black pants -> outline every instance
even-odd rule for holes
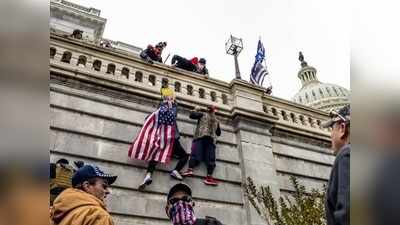
[[[192,64],[189,60],[178,55],[174,55],[171,60],[171,64],[175,64],[176,62],[176,67],[186,70],[194,72],[195,70],[196,72],[196,66]]]
[[[216,147],[214,143],[214,141],[212,137],[206,136],[193,141],[192,147],[192,151],[189,163],[189,168],[193,169],[194,168],[199,165],[200,162],[202,161],[206,164],[207,168],[207,175],[212,175],[216,165],[215,160],[216,162],[216,153],[215,151]]]
[[[178,162],[174,170],[176,170],[179,172],[185,165],[189,157],[189,156],[181,145],[179,141],[179,139],[175,139],[173,147],[173,151],[172,153],[174,157],[178,158]],[[151,160],[148,165],[147,172],[153,173],[158,163],[159,162]]]

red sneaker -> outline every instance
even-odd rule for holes
[[[216,180],[211,176],[207,176],[204,180],[203,182],[207,185],[217,186],[218,185],[218,181]]]
[[[184,172],[180,174],[183,176],[187,176],[185,177],[192,176],[193,176],[193,170],[191,169],[189,169]]]

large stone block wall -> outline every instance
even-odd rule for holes
[[[151,225],[156,224],[169,224],[164,211],[166,194],[171,186],[177,182],[169,177],[169,172],[176,163],[176,159],[170,165],[159,165],[154,175],[153,183],[144,193],[136,190],[145,175],[146,163],[128,159],[127,154],[129,145],[139,130],[146,116],[156,109],[159,102],[159,89],[163,79],[169,79],[169,85],[176,88],[178,81],[183,89],[176,92],[179,104],[178,123],[181,134],[181,143],[189,153],[196,121],[189,119],[189,111],[196,105],[218,104],[218,117],[221,121],[222,135],[217,142],[217,167],[214,175],[220,182],[219,187],[208,187],[201,182],[206,172],[204,164],[195,170],[195,176],[184,180],[192,187],[196,204],[196,213],[200,218],[206,215],[218,217],[224,224],[235,225],[259,225],[266,224],[257,214],[244,195],[242,185],[247,177],[252,177],[257,185],[269,185],[276,196],[289,193],[292,189],[289,183],[289,176],[294,175],[309,188],[319,188],[327,181],[334,158],[329,149],[329,132],[319,127],[320,122],[327,117],[326,113],[270,96],[265,96],[263,89],[254,87],[242,81],[235,80],[229,84],[213,79],[206,80],[195,75],[157,64],[150,66],[135,58],[131,59],[88,44],[52,36],[52,48],[57,48],[57,53],[50,61],[50,160],[54,162],[61,157],[93,163],[108,171],[116,174],[120,177],[112,187],[112,193],[108,201],[108,207],[118,225],[139,224]],[[117,72],[109,75],[103,71],[94,71],[89,67],[76,66],[77,56],[82,54],[87,55],[88,60],[103,58],[110,62],[117,64]],[[60,62],[62,51],[70,51],[73,56],[70,63]],[[129,66],[131,73],[128,79],[120,75],[120,68]],[[154,74],[156,79],[154,84],[147,83],[147,79]],[[139,81],[134,78],[138,71],[143,75],[143,80]],[[204,99],[197,92],[201,89],[205,90]],[[187,92],[188,85],[193,87],[193,95]],[[217,95],[216,99],[210,98],[212,91]]]

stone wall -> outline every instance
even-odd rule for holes
[[[221,122],[222,134],[217,143],[217,165],[214,176],[220,181],[219,187],[209,187],[202,183],[205,173],[204,164],[195,170],[195,176],[184,180],[193,188],[193,196],[196,202],[196,213],[200,218],[206,215],[218,217],[224,224],[234,225],[255,224],[266,224],[258,216],[243,194],[242,184],[249,175],[256,183],[271,186],[274,193],[278,195],[292,190],[287,180],[289,175],[295,175],[309,187],[318,187],[327,180],[333,159],[328,149],[329,131],[319,127],[320,122],[327,118],[327,113],[263,94],[265,89],[252,86],[246,82],[238,80],[227,83],[218,80],[202,78],[195,74],[177,69],[161,64],[148,65],[135,56],[129,56],[80,41],[51,35],[51,47],[56,51],[50,58],[50,110],[51,114],[50,129],[50,160],[53,162],[62,157],[72,160],[80,159],[93,164],[120,176],[112,187],[112,193],[107,202],[117,224],[169,224],[164,211],[166,193],[176,181],[169,177],[168,172],[176,162],[175,159],[170,165],[157,167],[152,185],[143,192],[137,190],[138,185],[142,182],[146,166],[144,162],[128,160],[127,154],[129,145],[139,130],[146,116],[156,109],[159,102],[159,91],[162,80],[167,79],[170,86],[176,89],[179,104],[178,123],[182,137],[180,142],[189,152],[196,122],[189,119],[189,112],[196,105],[217,104],[219,111],[217,115]],[[95,60],[100,60],[103,64],[98,72],[91,66]],[[80,56],[86,56],[85,65],[77,65]],[[72,55],[69,61],[62,59],[66,51]],[[115,65],[115,71],[107,73],[109,64]],[[128,68],[128,73],[122,73],[122,68]]]

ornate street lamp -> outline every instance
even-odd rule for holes
[[[231,35],[230,36],[230,37],[225,44],[226,52],[227,54],[232,55],[234,56],[235,64],[235,69],[236,79],[241,79],[241,77],[237,58],[243,48],[243,43],[241,38],[237,38]]]

